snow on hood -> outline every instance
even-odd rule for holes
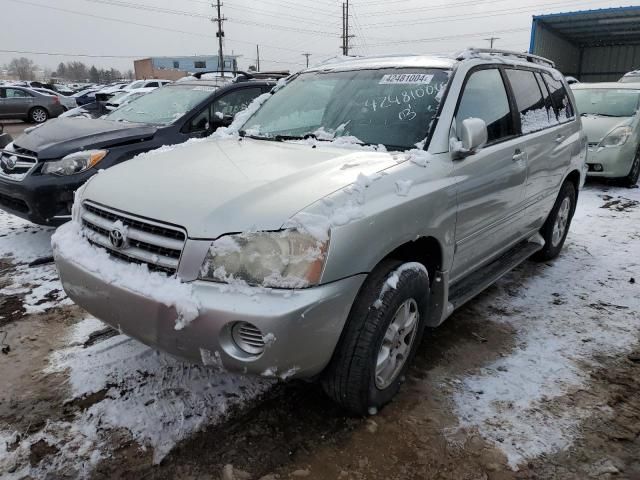
[[[588,143],[598,143],[603,140],[605,136],[617,127],[630,125],[633,121],[633,117],[611,117],[592,115],[585,115],[581,117],[584,130],[588,138]]]
[[[360,175],[370,175],[397,164],[397,155],[318,144],[312,145],[231,138],[225,140],[196,142],[160,153],[146,154],[105,171],[88,184],[83,197],[119,210],[185,227],[190,238],[214,239],[223,234],[251,230],[275,230],[280,228],[295,214],[311,204],[340,189],[356,182]]]

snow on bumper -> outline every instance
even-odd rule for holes
[[[273,376],[309,377],[320,373],[330,360],[356,295],[364,279],[364,274],[317,287],[292,291],[257,288],[249,295],[246,288],[236,290],[225,285],[201,281],[182,283],[177,279],[148,271],[145,267],[113,259],[103,250],[93,247],[80,236],[78,227],[73,222],[60,228],[52,239],[54,255],[64,289],[72,300],[102,321],[150,346],[180,357],[226,370]],[[250,322],[265,335],[265,349],[260,355],[248,355],[236,345],[230,333],[235,322]]]

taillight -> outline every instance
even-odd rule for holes
[[[58,96],[54,96],[53,99],[53,103],[55,104],[59,104],[60,102],[60,101]]]

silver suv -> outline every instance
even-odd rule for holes
[[[557,256],[563,246],[585,175],[586,138],[564,77],[545,59],[506,52],[471,50],[457,56],[396,56],[342,60],[299,73],[255,101],[225,132],[168,150],[147,154],[93,177],[76,196],[72,222],[60,228],[53,237],[54,254],[65,290],[76,303],[112,326],[158,349],[225,370],[287,378],[319,378],[329,396],[357,415],[382,407],[397,392],[426,327],[439,326],[452,312],[528,257],[547,261]]]

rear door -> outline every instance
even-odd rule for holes
[[[580,122],[577,120],[575,108],[569,95],[565,83],[544,71],[542,77],[549,90],[551,102],[557,125],[554,129],[554,137],[555,147],[559,152],[558,156],[549,163],[549,194],[555,197],[571,163],[572,157],[579,156],[583,147]]]
[[[5,88],[5,101],[4,108],[8,115],[9,116],[19,116],[26,115],[33,105],[33,96],[28,92],[24,90],[16,88]]]
[[[527,160],[528,173],[525,191],[527,207],[533,206],[550,194],[551,185],[550,178],[550,165],[564,162],[563,157],[568,157],[568,152],[562,148],[562,137],[547,88],[539,74],[535,70],[506,68],[506,73],[518,110],[519,128],[524,140],[527,154]],[[534,207],[534,217],[543,212],[537,212]]]
[[[515,108],[506,88],[503,74],[497,66],[472,70],[467,77],[452,126],[452,136],[457,137],[462,121],[468,118],[482,118],[488,125],[488,143],[476,153],[461,160],[454,160],[453,168],[458,188],[458,209],[455,238],[455,253],[451,276],[453,282],[496,257],[520,239],[523,233],[520,218],[524,203],[524,192],[527,173],[526,154],[516,128]]]

